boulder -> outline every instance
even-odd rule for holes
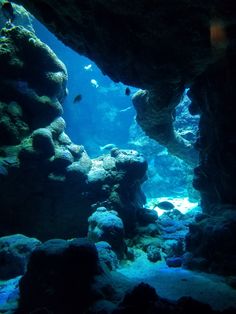
[[[110,211],[104,207],[100,207],[88,218],[89,225],[88,234],[88,238],[94,242],[105,241],[109,243],[114,251],[117,255],[119,259],[123,259],[125,251],[124,232],[124,228],[122,220],[119,218],[118,213],[112,210]]]
[[[20,234],[13,235],[7,236],[0,238],[0,280],[7,280],[17,276],[22,275],[25,273],[27,265],[30,255],[41,243],[40,241],[34,238],[30,238]]]
[[[96,247],[88,241],[84,239],[76,239],[69,241],[54,239],[46,242],[34,250],[30,258],[27,271],[20,281],[19,285],[20,289],[20,296],[18,313],[24,313],[35,312],[39,309],[45,308],[49,311],[56,313],[82,313],[95,298],[92,292],[92,284],[95,277],[100,271]]]

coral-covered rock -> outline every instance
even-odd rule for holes
[[[86,155],[84,148],[82,145],[77,145],[72,143],[66,147],[68,148],[68,149],[75,158],[79,158],[83,155],[84,159]],[[83,154],[84,152],[85,154]]]
[[[137,219],[140,225],[143,226],[153,223],[155,223],[158,219],[158,215],[156,211],[155,210],[151,210],[146,208],[141,208],[137,210]]]
[[[124,226],[122,220],[118,216],[118,214],[114,211],[109,211],[104,207],[100,207],[89,217],[88,221],[89,223],[88,238],[94,242],[105,241],[109,243],[114,251],[120,259],[123,258],[125,250],[124,233]]]
[[[58,140],[61,144],[68,145],[72,144],[72,142],[68,135],[64,132],[63,132],[59,135]]]
[[[148,260],[150,260],[152,262],[156,262],[160,260],[161,260],[161,258],[160,249],[158,247],[151,245],[150,244],[147,248],[147,256]]]
[[[48,158],[54,155],[55,150],[51,132],[47,129],[45,128],[41,128],[36,130],[32,133],[32,145],[35,150],[41,154],[42,154],[43,157]]]
[[[52,171],[57,172],[55,173],[60,173],[65,171],[65,168],[72,164],[74,161],[74,159],[70,151],[64,148],[58,148],[55,150],[55,154],[52,160]]]
[[[77,239],[69,241],[54,239],[46,242],[34,250],[30,258],[27,271],[20,281],[20,297],[18,313],[27,313],[36,311],[40,308],[44,308],[55,313],[72,313],[77,310],[81,314],[94,299],[94,295],[91,291],[91,286],[95,276],[100,273],[99,267],[98,256],[95,246],[85,239]]]
[[[180,101],[181,93],[177,99],[177,100],[170,102],[169,95],[166,98],[164,95],[160,95],[160,90],[145,91],[141,90],[136,93],[133,97],[132,100],[137,112],[137,121],[142,128],[149,137],[156,140],[160,144],[167,147],[168,151],[178,157],[184,160],[191,165],[196,165],[197,161],[197,154],[191,142],[188,141],[178,134],[175,130],[173,124],[173,111],[174,109]],[[168,89],[167,93],[171,93]]]
[[[0,102],[0,145],[15,145],[20,143],[20,142],[24,137],[25,136],[29,134],[29,128],[22,116],[22,109],[19,104],[15,102],[11,102],[8,104]]]
[[[32,251],[39,246],[41,242],[34,238],[29,238],[20,234],[16,234],[18,235],[13,235],[0,238],[0,279],[5,280],[21,275],[25,273],[29,257]]]
[[[145,180],[145,178],[147,167],[147,163],[143,156],[138,153],[137,151],[131,150],[119,150],[116,155],[115,161],[116,163],[117,171],[122,170],[126,172],[125,180],[140,180],[142,179]]]
[[[62,108],[60,103],[64,98],[66,91],[67,72],[65,66],[56,56],[48,46],[44,44],[31,32],[20,26],[1,29],[0,61],[1,71],[0,81],[1,80],[0,92],[2,96],[1,98],[7,102],[12,101],[16,101],[21,106],[27,123],[33,128],[44,127],[51,123],[54,119],[62,114]],[[3,92],[7,89],[9,93]]]
[[[118,260],[116,253],[112,250],[112,248],[110,244],[104,241],[99,242],[95,243],[97,249],[100,262],[105,264],[110,270],[115,270],[118,266],[119,263]]]
[[[51,131],[53,138],[57,138],[63,133],[66,126],[65,120],[61,117],[56,118],[49,126],[48,129]]]

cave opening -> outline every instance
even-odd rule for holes
[[[226,24],[219,18],[209,19],[213,8],[204,2],[200,10],[184,1],[175,6],[167,6],[163,3],[136,3],[135,9],[128,3],[93,1],[70,3],[65,7],[65,1],[20,1],[64,42],[83,54],[80,55],[63,44],[21,6],[6,0],[0,0],[0,187],[0,313],[16,314],[37,313],[53,313],[57,314],[80,313],[128,314],[133,313],[187,313],[198,309],[205,313],[234,313],[236,307],[235,276],[235,248],[234,147],[233,82],[235,63],[234,59],[235,41],[231,17]],[[172,44],[175,37],[187,45]],[[217,14],[230,14],[221,8]]]

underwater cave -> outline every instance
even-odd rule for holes
[[[233,1],[200,0],[130,1],[82,0],[76,1],[34,0],[0,1],[0,314],[48,314],[113,314],[196,313],[236,313],[236,129],[236,115],[234,91],[236,78],[236,14]]]

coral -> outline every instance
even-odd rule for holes
[[[0,145],[14,145],[19,144],[24,137],[29,134],[29,128],[22,115],[22,109],[18,103],[14,102],[10,102],[9,104],[1,102],[0,103]]]
[[[66,124],[63,118],[61,117],[56,118],[53,122],[52,121],[49,127],[48,128],[51,132],[53,136],[53,138],[57,138],[63,133],[66,126]]]
[[[100,241],[100,242],[95,243],[98,253],[99,259],[101,263],[105,263],[109,270],[115,270],[118,266],[119,262],[118,261],[117,256],[112,249],[111,245],[108,243],[104,241]]]
[[[55,150],[55,154],[51,162],[52,164],[52,171],[57,173],[64,172],[66,167],[67,167],[73,163],[74,161],[74,159],[71,153],[67,149],[63,148],[58,148]]]
[[[161,258],[160,249],[158,247],[151,245],[150,244],[147,248],[147,256],[148,260],[150,260],[152,262],[156,262],[160,260],[161,260]]]
[[[65,66],[56,56],[49,47],[44,44],[31,32],[20,26],[16,26],[11,28],[1,30],[0,47],[0,65],[2,70],[0,78],[1,82],[0,91],[2,96],[0,100],[5,100],[6,102],[15,101],[21,106],[25,116],[25,120],[32,128],[42,127],[46,126],[62,113],[62,108],[60,102],[64,99],[66,91],[67,72]],[[55,73],[55,76],[59,76],[58,80],[52,79],[52,75],[48,75],[48,73]],[[3,92],[7,89],[9,93]],[[47,110],[47,115],[44,114]]]
[[[32,133],[32,148],[39,152],[46,158],[48,158],[54,155],[55,152],[54,145],[52,138],[52,134],[51,133],[48,129],[44,128],[39,128]]]
[[[118,216],[118,214],[114,211],[109,211],[104,207],[100,207],[88,218],[89,225],[88,234],[88,238],[94,242],[105,241],[109,243],[114,251],[120,259],[124,257],[125,248],[124,235],[124,226],[122,220]]]
[[[15,235],[7,236],[0,238],[0,279],[5,280],[21,275],[25,274],[27,264],[31,253],[34,249],[40,245],[40,241],[34,238],[29,238],[25,236],[20,234]]]
[[[28,30],[33,32],[32,19],[32,17],[30,13],[21,5],[17,5],[16,3],[12,3],[12,4],[14,11],[15,18],[14,19],[14,25],[18,25],[16,26],[22,25]],[[0,16],[0,29],[4,27],[6,24],[6,18],[5,18],[2,13]],[[0,0],[0,8],[5,1],[6,0]]]

